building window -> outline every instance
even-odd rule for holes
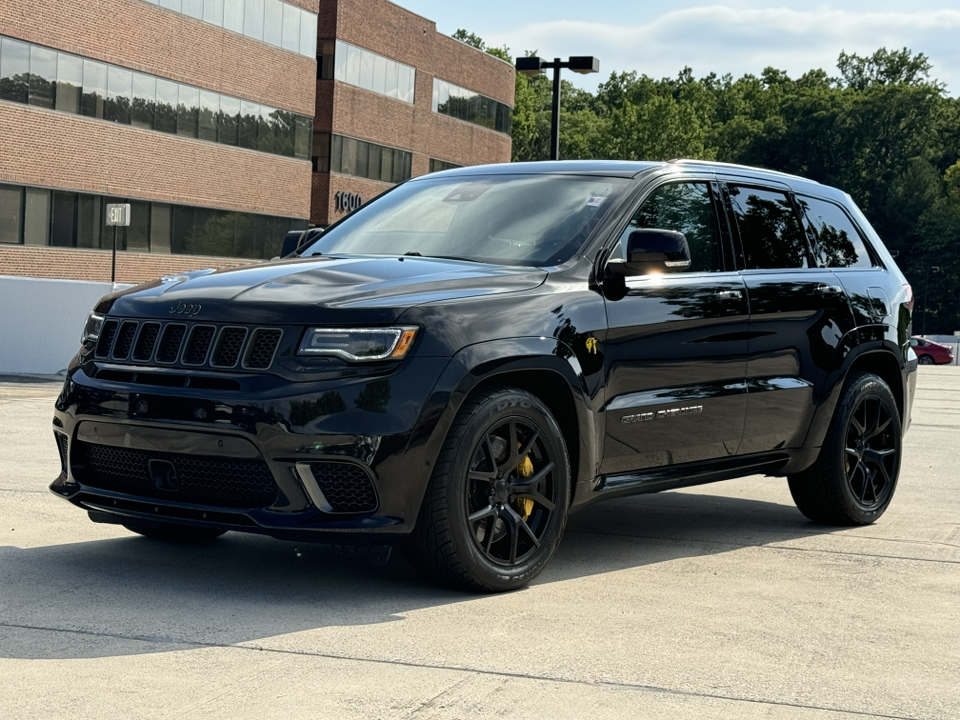
[[[412,153],[399,149],[338,135],[331,135],[330,171],[390,183],[399,183],[411,178]]]
[[[433,111],[500,132],[509,134],[511,125],[511,108],[505,104],[435,77],[434,79],[433,96]]]
[[[445,170],[462,167],[462,165],[433,158],[429,158],[429,173]]]
[[[116,123],[206,140],[304,160],[311,159],[312,117],[246,101],[170,80],[0,36],[0,98],[102,119]]]
[[[415,80],[415,68],[395,61],[337,39],[333,44],[333,57],[328,56],[329,40],[321,44],[322,55],[320,60],[321,64],[333,65],[333,76],[336,80],[412,104],[414,100]]]
[[[114,228],[106,228],[106,205],[110,203],[128,203],[132,206],[130,226],[116,228],[117,248],[122,251],[189,254],[266,259],[278,254],[287,231],[306,229],[307,219],[271,216],[86,194],[67,191],[0,184],[0,242],[44,246],[109,249],[113,246]]]
[[[197,19],[205,23],[226,29],[256,40],[311,58],[316,56],[318,18],[316,14],[279,0],[144,0],[152,4]]]

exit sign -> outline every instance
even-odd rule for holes
[[[107,218],[106,223],[107,226],[130,226],[130,204],[107,204],[106,209]]]

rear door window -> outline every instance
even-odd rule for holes
[[[727,188],[731,213],[739,234],[743,253],[744,269],[788,269],[809,267],[808,250],[806,238],[800,219],[786,193],[782,191],[731,184]]]
[[[833,268],[868,268],[875,265],[858,230],[853,222],[841,207],[831,202],[807,196],[798,196],[798,201],[815,231],[817,239],[814,254],[819,266]]]

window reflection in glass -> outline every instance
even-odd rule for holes
[[[265,0],[264,6],[263,37],[264,42],[277,47],[282,47],[283,4],[280,0]]]
[[[132,71],[113,66],[108,66],[107,97],[104,108],[104,119],[122,124],[131,124]]]
[[[126,228],[125,237],[125,251],[150,252],[149,236],[150,222],[150,202],[129,200],[130,208],[130,225]]]
[[[86,116],[100,118],[104,118],[104,103],[106,91],[107,73],[107,65],[84,58],[83,67],[83,91],[81,105],[81,113]]]
[[[150,252],[155,253],[171,253],[172,206],[162,203],[151,203],[150,222]]]
[[[57,51],[33,44],[30,48],[30,59],[29,104],[46,108],[54,108],[54,92],[57,75]]]
[[[220,107],[220,97],[219,93],[205,90],[200,90],[199,95],[199,107],[198,130],[197,137],[204,140],[216,142],[218,137],[217,126],[218,115]]]
[[[78,203],[77,238],[77,247],[86,248],[100,248],[103,224],[101,216],[103,197],[80,194]]]
[[[244,4],[243,0],[224,0],[223,11],[223,28],[242,34],[244,22]]]
[[[54,191],[53,197],[50,245],[57,247],[74,247],[76,243],[76,229],[78,194],[72,192]]]
[[[180,85],[178,99],[177,134],[189,137],[197,137],[199,107],[200,103],[200,89],[186,85]]]
[[[151,75],[137,72],[133,73],[132,92],[131,122],[133,126],[145,129],[153,129],[156,98],[156,92],[157,78]]]
[[[181,11],[184,15],[202,20],[204,8],[203,5],[203,0],[182,0],[182,7]]]
[[[48,244],[51,217],[50,216],[51,190],[27,187],[25,191],[24,222],[24,244],[44,246]]]
[[[260,104],[241,99],[240,106],[240,117],[238,143],[240,147],[251,149],[257,149],[258,145],[258,140],[260,116]]]
[[[23,190],[21,187],[14,186],[0,185],[0,243],[21,243]]]
[[[299,50],[301,55],[312,58],[316,57],[317,43],[318,15],[301,9],[300,37]]]
[[[311,141],[313,133],[313,118],[297,115],[295,118],[295,130],[294,157],[304,160],[310,159],[312,154]]]
[[[736,220],[747,269],[767,268],[772,269],[805,268],[809,266],[807,255],[807,244],[803,228],[786,194],[777,191],[731,185],[729,189],[730,205]]]
[[[60,111],[78,114],[80,110],[80,99],[83,81],[83,62],[82,58],[65,53],[59,53],[57,69],[57,80],[55,96],[55,109]]]
[[[179,87],[178,83],[157,77],[156,86],[156,99],[154,127],[159,131],[176,134],[177,130],[177,116],[179,97]]]
[[[264,6],[263,0],[245,0],[244,29],[244,35],[257,40],[263,40],[263,28]]]
[[[407,102],[413,103],[414,94],[413,87],[415,72],[413,68],[377,54],[338,40],[335,44],[335,61],[333,77],[343,82]]]
[[[501,132],[510,133],[511,109],[502,103],[435,77],[434,81],[433,108],[435,112]]]
[[[223,95],[220,99],[220,110],[218,128],[218,142],[229,145],[238,145],[239,119],[241,105],[240,99]]]
[[[282,47],[287,50],[298,52],[300,44],[300,28],[301,16],[300,9],[291,5],[284,3],[283,12]]]
[[[204,0],[203,17],[204,22],[220,27],[223,27],[224,9],[224,0]]]
[[[23,103],[27,103],[29,76],[30,49],[28,44],[4,36],[0,41],[0,99]]]
[[[814,253],[820,267],[845,268],[868,268],[873,266],[872,259],[857,228],[841,207],[825,200],[799,195],[797,199],[818,237]]]

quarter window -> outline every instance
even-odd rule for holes
[[[798,199],[818,238],[814,254],[820,267],[843,268],[865,268],[872,267],[873,263],[862,238],[852,221],[840,207],[828,201],[801,195]]]
[[[730,206],[738,229],[744,255],[745,269],[784,269],[809,267],[805,235],[799,219],[787,195],[779,191],[732,185],[729,188]]]
[[[723,270],[721,247],[714,208],[708,183],[703,182],[664,185],[656,189],[646,198],[621,235],[621,253],[625,252],[629,233],[639,229],[665,229],[683,233],[690,249],[691,261],[689,272],[710,272]]]

